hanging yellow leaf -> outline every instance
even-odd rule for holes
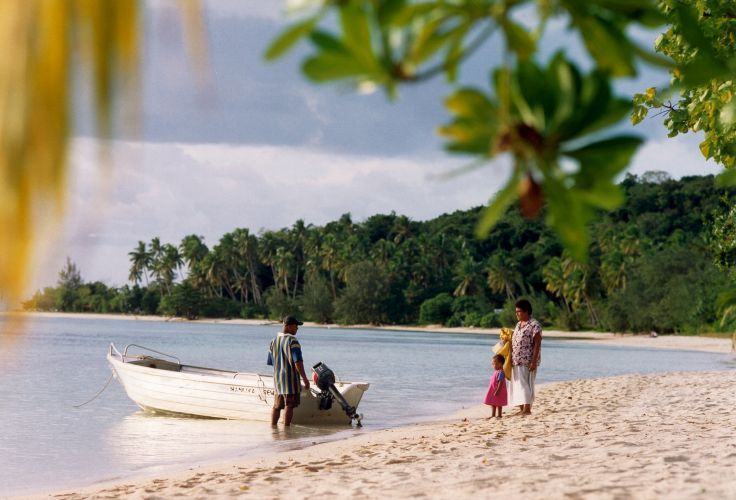
[[[112,107],[117,96],[131,98],[129,91],[136,89],[142,29],[138,20],[142,9],[138,1],[77,0],[73,2],[53,0],[3,0],[0,4],[0,110],[0,241],[4,247],[0,255],[0,299],[11,305],[24,293],[31,260],[44,227],[53,227],[63,214],[68,144],[72,127],[70,82],[79,78],[89,80],[94,93],[93,107],[98,135],[109,138],[112,128]],[[182,2],[188,27],[197,24],[192,12],[200,2]],[[189,38],[202,49],[203,42],[190,33]]]

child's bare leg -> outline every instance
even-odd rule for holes
[[[502,408],[500,405],[498,408],[498,413],[497,418],[502,418]]]
[[[496,406],[492,406],[494,405],[490,406],[492,407],[492,413],[491,417],[495,417],[496,415]]]

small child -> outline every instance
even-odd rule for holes
[[[483,404],[492,406],[492,417],[502,418],[502,407],[507,405],[507,394],[505,376],[503,366],[505,359],[503,355],[498,354],[493,357],[491,363],[494,371],[491,377],[489,387]]]

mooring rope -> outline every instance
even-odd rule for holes
[[[106,389],[110,382],[114,377],[114,372],[112,372],[106,383],[104,385],[101,390],[98,391],[92,398],[85,402],[81,404],[77,405],[73,405],[73,407],[78,408],[80,408],[85,405],[91,402],[95,399]]]

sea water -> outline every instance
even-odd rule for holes
[[[35,318],[24,323],[21,339],[1,355],[0,376],[0,495],[22,494],[67,488],[225,460],[263,455],[389,427],[434,419],[482,402],[490,374],[491,349],[498,337],[479,334],[447,334],[403,331],[303,328],[298,332],[307,368],[322,360],[341,379],[371,383],[358,409],[364,415],[363,428],[318,428],[298,426],[273,432],[268,423],[154,416],[141,412],[113,379],[105,358],[111,341],[120,349],[131,342],[177,356],[182,363],[237,371],[269,373],[271,368],[265,364],[269,342],[278,330],[278,325],[269,326],[117,320],[71,318]],[[618,347],[551,338],[545,339],[538,383],[632,373],[726,369],[733,364],[732,356],[699,352]]]

